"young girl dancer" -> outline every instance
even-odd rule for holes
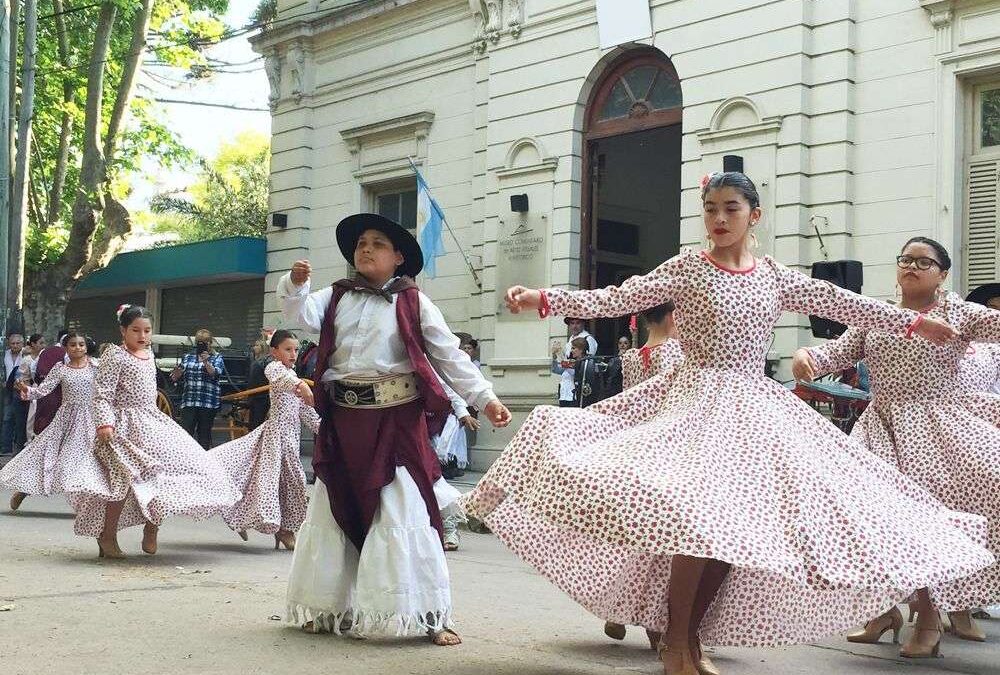
[[[27,385],[34,384],[39,355],[46,347],[46,340],[42,334],[32,334],[28,339],[22,353],[20,381]],[[29,442],[35,437],[34,424],[37,406],[37,400],[30,400],[26,421],[25,434],[26,441]]]
[[[274,535],[276,549],[283,544],[287,550],[295,550],[295,536],[305,517],[307,507],[305,474],[300,459],[301,424],[306,424],[314,433],[318,432],[320,419],[313,407],[312,391],[293,371],[300,343],[290,331],[282,329],[274,332],[269,343],[273,361],[266,366],[265,375],[270,384],[270,410],[266,422],[245,436],[219,446],[208,453],[224,466],[243,497],[223,514],[225,522],[246,541],[248,528]]]
[[[674,305],[672,300],[645,310],[642,314],[647,326],[647,340],[643,348],[623,350],[621,357],[624,389],[628,391],[655,376],[668,377],[679,365],[684,358],[677,336],[676,326],[673,317]],[[657,409],[662,405],[668,386],[665,380],[665,386],[653,388],[637,400],[635,396],[617,396],[606,401],[597,411],[606,414],[613,414],[624,405],[633,409],[638,405]],[[627,633],[624,624],[607,621],[604,628],[605,635],[617,640],[623,640]],[[654,630],[648,628],[646,632],[652,648],[656,649],[661,635]],[[653,393],[661,394],[651,402],[648,396]]]
[[[102,469],[93,452],[94,427],[92,414],[95,367],[88,359],[85,336],[74,332],[67,337],[66,348],[70,362],[57,364],[49,373],[41,385],[34,388],[19,382],[18,388],[24,400],[36,401],[62,385],[62,402],[52,422],[0,471],[0,486],[15,491],[10,501],[10,509],[16,511],[28,495],[50,495],[86,488],[98,493],[103,493]]]
[[[677,339],[677,331],[673,316],[675,307],[671,300],[643,311],[643,316],[647,325],[647,341],[643,347],[626,351],[622,355],[623,385],[626,390],[655,375],[673,371],[683,358],[680,343]]]
[[[940,346],[921,339],[908,340],[881,331],[852,328],[837,340],[796,352],[793,372],[800,380],[839,370],[864,358],[870,372],[872,402],[851,433],[878,457],[894,465],[951,509],[983,515],[989,522],[989,548],[995,555],[1000,549],[1000,396],[967,390],[961,373],[972,340],[1000,342],[1000,313],[941,290],[951,267],[951,258],[939,242],[917,236],[907,242],[897,259],[897,279],[902,294],[901,307],[921,312],[921,316],[947,322],[961,331],[961,340]],[[983,641],[986,637],[974,622],[968,610],[1000,601],[1000,565],[995,564],[968,577],[919,591],[916,600],[918,619],[913,634],[899,652],[904,657],[927,657],[938,654],[941,631],[937,608],[948,610],[954,634],[966,640]],[[875,642],[890,629],[897,634],[903,619],[895,607],[847,637],[851,642]]]
[[[660,650],[665,673],[687,675],[714,671],[701,657],[698,639],[717,645],[764,646],[810,641],[840,632],[906,597],[912,589],[965,576],[992,563],[994,558],[971,538],[983,535],[983,518],[951,512],[891,466],[880,461],[764,373],[764,360],[774,326],[784,310],[808,313],[897,333],[916,333],[940,344],[955,339],[955,331],[945,324],[801,275],[768,258],[757,260],[750,251],[749,233],[762,214],[755,185],[741,173],[722,173],[707,178],[703,191],[704,223],[713,245],[710,252],[680,254],[643,277],[632,277],[621,286],[591,291],[508,289],[506,300],[510,308],[585,317],[619,317],[673,299],[679,311],[678,330],[685,355],[658,414],[638,425],[586,410],[537,407],[475,490],[463,499],[469,513],[483,520],[509,547],[595,614],[619,623],[664,628]]]
[[[156,553],[158,528],[165,518],[178,515],[205,518],[217,515],[240,499],[240,494],[216,458],[211,457],[175,422],[156,407],[156,366],[150,349],[152,333],[151,314],[144,307],[124,305],[118,309],[123,346],[110,345],[103,354],[97,371],[94,410],[97,440],[95,451],[104,468],[106,486],[100,491],[84,489],[68,495],[77,513],[75,528],[76,534],[97,538],[101,557],[124,558],[116,539],[118,530],[144,524],[142,550],[148,554]]]

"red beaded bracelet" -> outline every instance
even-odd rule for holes
[[[544,319],[551,315],[551,306],[546,293],[543,289],[540,293],[540,300],[538,310],[539,318]]]
[[[911,323],[906,332],[905,335],[906,338],[911,338],[913,334],[916,329],[924,320],[924,314],[918,314],[917,318]]]

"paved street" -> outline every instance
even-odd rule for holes
[[[457,648],[435,648],[422,639],[386,639],[354,641],[333,636],[312,636],[279,621],[291,553],[272,550],[273,542],[257,534],[245,545],[219,521],[197,523],[180,519],[171,521],[161,530],[160,553],[150,558],[139,553],[140,529],[129,530],[120,537],[123,549],[133,555],[128,561],[98,561],[95,542],[73,536],[70,511],[60,498],[29,498],[17,515],[6,511],[9,493],[0,493],[0,607],[14,607],[0,613],[0,673],[68,673],[328,673],[553,675],[661,672],[653,653],[643,648],[644,637],[637,629],[621,644],[604,638],[600,623],[511,556],[492,536],[465,533],[462,550],[450,556],[459,629],[467,643]],[[811,675],[857,673],[862,675],[953,673],[976,675],[1000,674],[1000,621],[984,622],[992,642],[982,646],[946,638],[943,659],[910,663],[897,658],[893,646],[859,647],[835,638],[822,644],[777,650],[718,649],[714,655],[719,666],[730,675],[786,673]]]

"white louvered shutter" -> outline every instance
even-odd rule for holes
[[[983,284],[997,282],[1000,278],[998,274],[998,227],[1000,223],[998,216],[998,180],[1000,180],[1000,160],[971,160],[969,164],[967,179],[967,194],[968,216],[966,236],[967,249],[966,260],[966,285],[970,290]]]

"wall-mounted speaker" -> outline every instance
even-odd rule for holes
[[[742,156],[736,155],[725,155],[723,158],[723,172],[737,172],[744,173],[744,160]]]
[[[526,213],[529,209],[529,202],[527,194],[520,194],[518,195],[511,195],[510,198],[511,211],[517,213]]]
[[[822,261],[812,264],[811,274],[812,278],[824,280],[841,287],[857,293],[861,293],[863,282],[863,267],[861,261],[851,260],[842,260],[838,261]],[[837,322],[825,318],[809,316],[810,324],[813,335],[820,338],[832,339],[841,336],[847,327]]]
[[[288,215],[284,213],[273,213],[271,217],[272,223],[273,226],[279,228],[286,228],[288,225]]]

